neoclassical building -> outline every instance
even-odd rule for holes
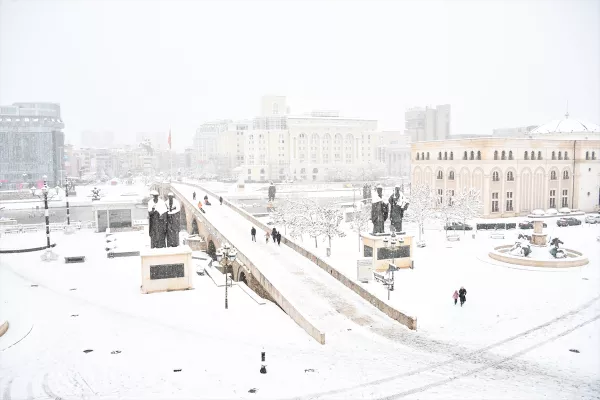
[[[536,209],[564,208],[579,209],[587,212],[598,210],[600,206],[600,126],[570,119],[554,121],[534,129],[527,138],[505,138],[491,137],[422,142],[413,143],[411,147],[411,171],[412,183],[428,183],[440,197],[447,191],[456,193],[466,188],[476,188],[482,192],[483,216],[489,218],[509,217],[527,214]]]

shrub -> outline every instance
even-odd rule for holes
[[[207,254],[214,260],[216,260],[216,248],[214,242],[211,240],[209,240],[207,248]]]

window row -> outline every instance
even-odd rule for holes
[[[591,152],[591,159],[590,156],[590,152],[588,151],[586,151],[586,160],[596,160],[596,152],[594,151]]]

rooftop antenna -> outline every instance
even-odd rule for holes
[[[568,101],[567,99],[567,104],[565,117],[567,120],[569,116],[568,107]]]

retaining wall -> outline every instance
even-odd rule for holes
[[[405,314],[389,305],[347,277],[342,273],[322,259],[286,237],[282,235],[282,242],[289,247],[306,258],[313,262],[347,287],[352,290],[375,307],[393,319],[413,330],[417,330],[417,318]],[[271,231],[271,228],[259,221],[253,216],[230,202],[226,199],[223,199],[223,204],[229,207],[264,231]],[[200,189],[214,197],[219,198],[220,196],[198,185],[183,183],[189,186],[202,188]]]

